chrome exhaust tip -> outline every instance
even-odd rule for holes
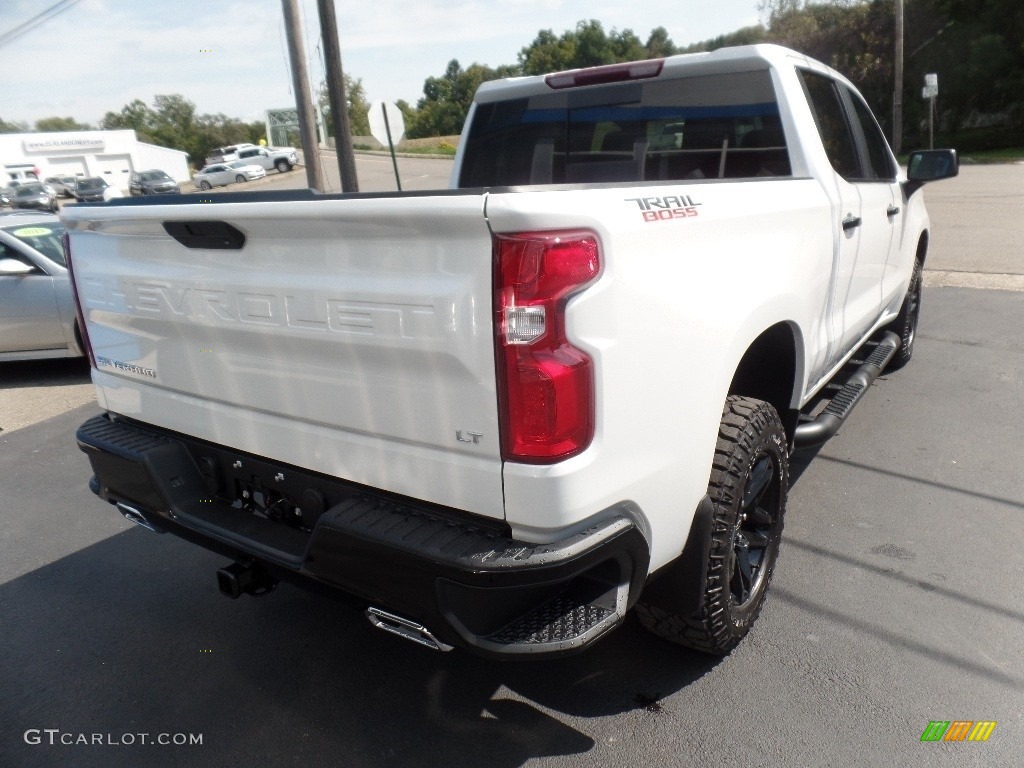
[[[116,508],[126,519],[135,524],[157,533],[164,533],[164,531],[149,521],[143,513],[137,509],[121,502],[116,502]]]
[[[432,633],[420,624],[375,607],[367,607],[366,616],[373,626],[434,650],[445,652],[451,651],[454,647],[436,639]]]

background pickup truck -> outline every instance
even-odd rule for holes
[[[298,163],[296,150],[292,148],[281,149],[272,147],[250,147],[246,148],[239,148],[236,152],[237,159],[246,160],[253,164],[259,165],[266,170],[275,169],[281,173],[287,172]]]
[[[360,599],[374,625],[435,649],[461,647],[494,657],[577,651],[608,633],[634,605],[643,624],[665,638],[709,653],[726,654],[742,639],[760,611],[779,548],[786,504],[790,450],[828,439],[881,370],[906,364],[913,350],[930,231],[920,184],[958,172],[953,150],[914,153],[904,176],[862,98],[841,75],[788,49],[758,46],[486,83],[475,96],[447,191],[378,195],[226,194],[196,205],[184,196],[65,208],[69,259],[102,415],[85,422],[76,437],[93,465],[92,490],[141,526],[174,533],[232,558],[217,576],[224,594],[265,593],[281,579],[327,585]]]

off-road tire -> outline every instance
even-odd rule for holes
[[[893,322],[886,328],[900,336],[901,345],[888,364],[885,370],[890,371],[898,370],[909,362],[912,356],[918,323],[922,296],[922,273],[923,269],[921,259],[916,258],[909,287],[899,314]]]
[[[789,479],[787,438],[777,411],[768,403],[748,397],[730,396],[726,401],[719,430],[708,490],[714,509],[710,549],[703,565],[705,586],[699,611],[692,615],[680,615],[665,608],[645,603],[642,595],[635,612],[643,626],[660,637],[695,650],[714,655],[727,655],[743,639],[760,613],[778,553],[784,519]],[[747,541],[755,536],[762,536],[766,543],[746,599],[736,599],[735,586],[738,552]],[[769,464],[774,474],[756,494],[759,479]],[[770,517],[770,524],[753,529],[765,517]],[[753,510],[743,497],[753,493]]]
[[[291,170],[292,166],[286,159],[281,159],[275,162],[275,167],[279,173],[283,173]]]

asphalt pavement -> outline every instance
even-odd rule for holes
[[[1021,698],[1024,693],[1024,610],[1019,589],[1024,573],[1019,541],[1024,471],[1019,459],[1024,341],[1004,319],[1021,310],[1018,293],[941,288],[927,291],[914,360],[902,372],[881,376],[840,434],[815,455],[798,454],[783,548],[764,612],[751,634],[731,656],[720,661],[678,649],[645,633],[633,619],[591,651],[569,659],[513,664],[429,651],[379,632],[347,605],[282,584],[271,596],[230,601],[218,593],[213,575],[224,559],[174,538],[133,527],[87,490],[88,464],[71,439],[76,426],[99,409],[92,404],[0,437],[5,526],[0,531],[0,619],[4,654],[0,672],[0,766],[220,765],[483,766],[557,765],[934,766],[1012,766],[1024,751]],[[201,746],[25,744],[25,732],[46,729],[123,741],[123,734],[200,734]],[[998,723],[987,743],[920,743],[921,733],[930,720],[992,720]]]
[[[76,426],[99,410],[95,403],[57,407],[50,417],[0,434],[0,766],[220,766],[224,765],[471,766],[1016,766],[1024,753],[1024,614],[1021,521],[1024,510],[1024,463],[1020,462],[1024,384],[1023,295],[1014,291],[934,287],[926,289],[914,359],[903,371],[880,376],[837,437],[820,450],[796,455],[783,548],[763,613],[751,633],[729,658],[714,659],[679,649],[648,634],[632,619],[590,651],[567,659],[517,663],[490,662],[461,652],[438,654],[375,630],[349,605],[284,584],[269,596],[230,601],[218,593],[213,573],[225,560],[183,541],[132,526],[86,489],[90,468],[72,440]],[[996,221],[981,218],[959,246],[953,234],[933,256],[972,273],[1024,272],[1018,262],[976,263],[956,248],[1011,239],[1019,216]],[[922,743],[922,731],[932,721],[996,721],[988,742]],[[0,364],[0,403],[17,402],[42,373],[19,373],[23,364]],[[60,362],[51,398],[87,380],[84,368]],[[943,225],[938,219],[940,184],[929,196],[938,247]]]

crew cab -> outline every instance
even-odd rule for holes
[[[281,579],[325,585],[360,600],[375,626],[427,646],[505,657],[575,652],[608,635],[634,606],[643,625],[667,639],[712,654],[727,654],[747,634],[763,603],[781,541],[792,451],[832,436],[881,370],[906,365],[913,350],[931,227],[919,187],[958,172],[955,151],[917,152],[903,173],[863,99],[843,75],[798,53],[774,46],[752,46],[484,83],[475,96],[454,163],[450,191],[338,195],[301,191],[116,201],[62,210],[92,376],[103,413],[81,425],[76,438],[92,464],[91,490],[141,526],[183,537],[231,558],[217,579],[225,595],[265,594]]]
[[[207,166],[215,163],[227,163],[239,159],[237,153],[243,149],[248,149],[257,148],[257,145],[249,143],[242,143],[235,145],[230,145],[213,149],[207,157],[205,163]]]

